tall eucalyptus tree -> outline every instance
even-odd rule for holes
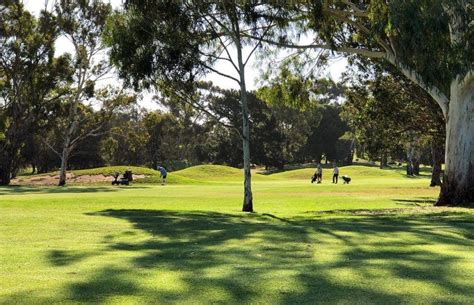
[[[224,77],[233,82],[237,83],[240,89],[240,100],[242,111],[242,125],[241,134],[243,147],[244,189],[243,212],[253,212],[253,201],[251,185],[250,158],[250,136],[248,102],[246,78],[246,67],[250,59],[261,44],[262,39],[271,33],[277,23],[285,20],[284,13],[280,8],[249,1],[176,1],[126,0],[124,11],[116,14],[110,21],[108,35],[108,42],[112,50],[111,54],[112,60],[118,67],[121,75],[128,83],[137,87],[158,88],[164,83],[180,92],[193,90],[196,80],[206,74],[212,72]],[[216,62],[226,62],[229,68],[217,68]],[[245,33],[252,34],[254,38],[245,37]]]
[[[474,0],[312,0],[293,2],[286,9],[289,14],[288,22],[276,37],[262,39],[267,43],[286,48],[309,49],[322,49],[380,59],[391,64],[412,81],[429,93],[442,110],[446,125],[445,177],[437,205],[461,205],[474,201],[474,54],[473,46],[474,36]],[[313,38],[310,43],[302,45],[299,40],[284,33],[295,28],[298,33]],[[258,38],[250,33],[247,37]]]

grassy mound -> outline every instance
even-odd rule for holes
[[[167,179],[167,183],[172,184],[233,183],[242,183],[243,179],[243,173],[242,169],[220,165],[198,165],[174,172],[170,172]],[[122,174],[129,169],[133,172],[135,178],[134,183],[151,183],[149,184],[161,183],[160,172],[146,167],[130,166],[111,166],[98,168],[70,171],[76,178],[82,176],[109,176],[111,177],[94,182],[86,181],[78,181],[70,180],[69,184],[102,184],[109,181],[115,172]],[[395,180],[399,180],[406,177],[403,168],[397,168],[380,170],[378,167],[365,165],[340,166],[340,176],[345,175],[352,177],[354,182],[359,182],[364,180],[368,183],[377,183],[382,178]],[[271,174],[264,174],[252,171],[252,181],[265,181],[270,182],[274,181],[305,180],[309,181],[311,177],[315,172],[315,168],[305,168],[292,170]],[[53,176],[58,176],[57,172],[46,174],[22,176],[19,184],[28,185],[30,181],[37,180],[38,177]],[[323,181],[330,181],[332,176],[332,167],[323,168]],[[421,178],[429,176],[429,173],[423,173]],[[409,183],[411,179],[402,179],[403,182]],[[137,175],[142,175],[142,177],[137,177]]]
[[[134,175],[145,175],[145,178],[139,178],[134,180],[135,183],[161,183],[162,179],[159,171],[144,167],[132,166],[111,166],[105,167],[91,169],[77,170],[71,171],[75,176],[88,175],[97,175],[112,176],[116,172],[122,174],[127,170],[131,170]],[[197,183],[198,181],[184,175],[175,174],[178,172],[174,172],[168,175],[167,183],[174,184],[188,184]]]
[[[175,175],[196,181],[207,182],[241,182],[243,179],[243,173],[242,169],[227,166],[219,165],[198,165],[174,172],[170,176]],[[252,179],[257,181],[266,180],[272,180],[272,177],[266,176],[260,174],[252,174]]]
[[[381,178],[379,177],[394,178],[400,178],[402,173],[400,170],[390,169],[384,169],[382,170],[376,167],[367,166],[359,165],[353,165],[351,166],[347,166],[339,167],[340,176],[345,175],[356,178],[360,179]],[[316,169],[314,168],[306,168],[304,169],[300,169],[287,171],[271,175],[271,177],[278,179],[303,180],[309,180],[314,173]],[[331,166],[327,168],[323,168],[323,180],[324,178],[328,179],[332,177],[333,170]]]
[[[103,167],[90,169],[76,170],[71,171],[75,176],[88,175],[99,175],[112,176],[116,172],[123,173],[127,170],[131,170],[133,174],[141,175],[154,176],[159,176],[161,172],[148,168],[144,167],[132,166],[110,166],[108,167]]]

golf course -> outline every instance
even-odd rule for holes
[[[296,169],[272,174],[252,173],[254,213],[242,213],[242,170],[224,166],[203,165],[169,173],[167,185],[161,186],[158,173],[152,170],[143,171],[148,176],[127,186],[112,186],[108,183],[82,185],[74,184],[61,188],[54,186],[18,186],[0,187],[0,304],[58,304],[93,303],[116,304],[211,304],[259,304],[472,304],[474,297],[474,210],[469,208],[433,207],[440,188],[429,188],[429,176],[407,177],[401,169],[383,169],[361,165],[340,167],[341,174],[353,177],[351,184],[332,184],[327,173],[321,185],[309,183],[315,168]],[[78,171],[75,175],[105,173],[107,169]],[[133,168],[134,174],[140,172],[140,168]]]

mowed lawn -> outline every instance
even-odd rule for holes
[[[129,187],[94,186],[44,187],[0,187],[0,304],[94,303],[121,304],[158,304],[162,303],[201,304],[215,303],[230,304],[256,303],[279,304],[474,304],[474,209],[432,208],[439,189],[428,187],[429,178],[408,178],[398,171],[359,166],[341,168],[341,174],[348,174],[354,178],[350,185],[331,185],[328,169],[321,185],[310,185],[311,168],[268,175],[254,174],[254,214],[240,213],[243,188],[239,170],[208,166],[188,169],[170,174],[170,184],[165,186],[154,184],[135,184]]]

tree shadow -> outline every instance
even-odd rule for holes
[[[0,186],[0,195],[17,195],[40,194],[45,194],[78,193],[85,193],[108,192],[117,192],[124,189],[144,189],[151,188],[148,186],[137,186],[132,186],[67,186],[63,187],[53,186]]]
[[[304,217],[282,218],[269,214],[234,215],[211,212],[183,212],[152,210],[107,210],[87,215],[114,218],[129,222],[134,228],[147,233],[149,238],[139,240],[104,238],[105,252],[130,251],[129,264],[118,267],[109,262],[103,264],[87,282],[74,283],[66,287],[71,299],[83,302],[105,302],[109,297],[128,295],[146,295],[150,302],[161,303],[177,302],[210,303],[254,303],[263,302],[288,304],[299,303],[324,303],[397,304],[411,302],[414,295],[391,291],[376,281],[386,282],[388,277],[410,287],[410,281],[415,281],[420,285],[437,285],[446,291],[446,299],[427,295],[418,300],[437,302],[463,301],[474,297],[474,282],[459,281],[459,277],[472,277],[472,274],[457,272],[457,264],[464,258],[452,252],[445,253],[433,246],[440,245],[459,248],[461,252],[474,250],[474,241],[469,237],[474,228],[472,215],[449,214],[450,218],[435,214],[412,217],[389,217],[329,218],[318,215]],[[176,273],[185,288],[181,290],[164,289],[160,287],[143,287],[137,284],[146,270]],[[339,276],[338,272],[347,272],[349,277]],[[58,258],[63,262],[64,253],[59,252]],[[66,263],[74,263],[75,258],[66,259]]]
[[[419,198],[411,199],[392,199],[397,205],[408,206],[433,206],[436,202],[436,200],[431,197],[417,197]]]
[[[94,253],[81,252],[77,251],[70,251],[55,249],[56,250],[52,250],[48,251],[47,258],[50,263],[55,266],[66,266],[83,260],[94,255]]]

